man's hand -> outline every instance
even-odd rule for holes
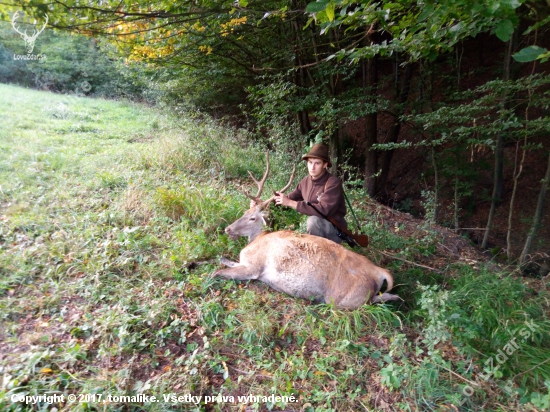
[[[296,210],[297,202],[290,199],[285,195],[283,193],[277,192],[276,193],[275,200],[275,204],[290,207]]]

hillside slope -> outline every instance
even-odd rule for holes
[[[248,202],[238,189],[248,184],[247,169],[259,176],[264,166],[263,148],[246,144],[241,131],[223,128],[210,119],[190,112],[179,118],[134,103],[77,98],[0,85],[0,107],[5,119],[0,125],[0,367],[3,376],[0,397],[2,410],[19,411],[51,407],[60,410],[196,411],[265,410],[348,411],[362,410],[543,410],[550,400],[549,311],[547,283],[528,284],[494,265],[485,264],[481,255],[463,239],[448,231],[371,202],[359,188],[347,190],[373,246],[360,252],[393,272],[402,302],[344,311],[286,296],[256,282],[239,283],[210,277],[222,256],[235,258],[245,243],[231,241],[222,230],[242,213]],[[303,228],[303,219],[294,212],[272,208],[273,228]],[[288,155],[272,153],[272,187],[287,180]],[[36,406],[20,401],[18,396],[64,395],[49,406],[43,397]]]

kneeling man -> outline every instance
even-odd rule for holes
[[[323,217],[331,218],[342,228],[347,229],[347,224],[345,219],[346,209],[342,183],[337,177],[331,175],[326,169],[332,165],[328,155],[328,147],[322,144],[315,144],[308,153],[301,158],[307,162],[309,175],[299,182],[295,190],[287,195],[278,193],[275,199],[276,204],[290,207],[301,213],[309,216],[307,223],[307,230],[309,234],[326,238],[340,244],[342,240],[338,235],[338,229],[330,222]],[[311,203],[313,207],[306,203]]]

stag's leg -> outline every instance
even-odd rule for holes
[[[352,294],[348,294],[339,300],[335,300],[334,298],[329,296],[325,296],[325,303],[334,303],[338,309],[355,309],[363,305],[366,301],[366,296],[363,294],[354,293]]]
[[[212,277],[221,276],[225,278],[239,280],[258,279],[259,273],[249,266],[244,266],[234,262],[228,261],[237,266],[233,266],[227,269],[220,269],[216,271],[212,274]]]
[[[220,261],[220,262],[226,266],[230,267],[231,268],[235,267],[239,265],[239,263],[235,262],[232,261],[225,258],[221,258]]]
[[[335,279],[335,283],[325,294],[325,302],[328,303],[332,301],[339,309],[355,309],[361,306],[367,302],[369,296],[374,294],[378,287],[375,281],[371,279],[365,279],[360,285],[350,281],[347,282],[341,278],[339,279]]]

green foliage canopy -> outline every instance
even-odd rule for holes
[[[374,31],[381,30],[390,35],[383,40],[366,45],[355,45],[337,52],[333,57],[341,58],[347,57],[354,61],[377,54],[388,55],[398,52],[408,54],[411,60],[422,58],[435,59],[438,53],[451,50],[455,44],[466,37],[475,36],[482,32],[492,32],[502,41],[508,41],[518,26],[522,14],[526,14],[525,10],[529,10],[531,18],[548,12],[548,6],[539,1],[511,0],[465,0],[421,1],[413,2],[408,0],[384,1],[319,0],[308,4],[306,10],[311,16],[308,24],[315,20],[320,26],[322,33],[334,28],[343,26],[348,31]],[[547,51],[542,49],[531,61]]]

